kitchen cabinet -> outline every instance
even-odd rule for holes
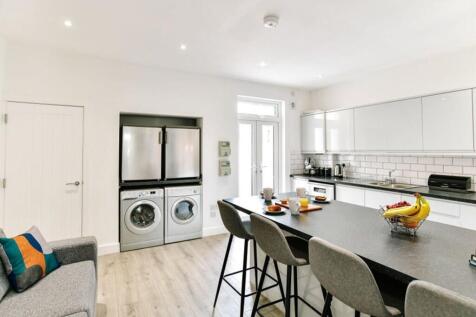
[[[392,204],[398,202],[402,200],[402,196],[400,193],[385,191],[377,190],[373,190],[365,189],[365,206],[371,208],[379,209],[382,205],[384,207],[387,205]]]
[[[461,204],[457,202],[426,197],[424,198],[429,202],[431,210],[427,220],[456,226],[462,226],[461,219]],[[402,200],[405,200],[413,204],[415,200],[415,196],[404,194],[402,196]],[[476,216],[476,207],[474,211]]]
[[[460,223],[461,227],[468,228],[466,229],[476,230],[476,205],[473,205],[461,203],[460,206]]]
[[[301,151],[304,153],[325,153],[325,115],[322,111],[318,113],[306,113],[301,116]]]
[[[405,100],[374,105],[356,108],[354,111],[355,124],[355,149],[359,151],[415,151],[422,150],[423,146],[421,124],[422,120],[421,103],[421,98],[414,98]]]
[[[422,98],[423,128],[423,146],[425,151],[473,151],[473,116],[472,93],[471,89],[453,92],[424,97]]]
[[[310,190],[309,189],[308,183],[308,179],[304,178],[299,178],[295,177],[293,178],[292,179],[292,185],[291,187],[292,191],[296,191],[296,188],[301,188],[299,187],[306,188],[306,191]]]
[[[365,206],[365,190],[357,187],[341,185],[337,185],[336,188],[336,200],[344,202],[358,205],[363,206]]]
[[[326,150],[330,152],[347,152],[354,151],[354,109],[344,109],[346,110],[331,111],[327,112],[325,116],[326,138]]]

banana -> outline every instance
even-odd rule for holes
[[[383,215],[386,218],[391,218],[401,216],[411,216],[416,214],[419,213],[421,204],[420,199],[417,197],[416,203],[410,206],[406,206],[397,208],[393,208],[386,211]]]
[[[417,199],[421,202],[421,206],[419,211],[417,214],[407,217],[402,217],[401,216],[400,221],[404,223],[413,223],[418,222],[427,218],[430,212],[430,206],[428,202],[423,196],[419,195],[418,194]]]

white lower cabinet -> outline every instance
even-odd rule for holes
[[[476,230],[476,205],[428,197],[426,198],[432,208],[428,220],[430,221]],[[336,200],[348,203],[364,206],[371,208],[377,208],[404,200],[412,204],[415,202],[415,196],[408,194],[403,194],[381,190],[365,189],[353,186],[343,185],[336,185]]]
[[[393,204],[402,200],[402,196],[400,193],[385,191],[376,190],[372,190],[366,189],[365,192],[365,205],[366,207],[378,209],[382,206],[385,207],[386,205]]]
[[[365,191],[364,189],[352,186],[338,185],[336,187],[336,200],[348,203],[364,206],[365,204]]]
[[[296,191],[296,189],[302,187],[302,188],[306,188],[307,191],[308,189],[308,179],[302,178],[298,178],[294,177],[293,179],[292,177],[292,185],[291,187],[292,191]]]
[[[460,216],[461,218],[460,225],[465,228],[469,229],[476,230],[476,205],[464,204],[463,202],[460,206]]]

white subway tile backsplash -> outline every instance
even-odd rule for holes
[[[462,174],[462,167],[460,166],[449,165],[445,165],[444,167],[444,171],[445,173],[456,174]]]
[[[438,165],[452,165],[453,163],[453,158],[449,157],[437,157],[436,159],[435,157],[434,163]]]
[[[433,164],[434,162],[434,158],[432,157],[419,157],[418,159],[418,163],[421,164]]]
[[[454,158],[453,161],[453,165],[468,166],[473,166],[473,159],[471,158]]]
[[[383,167],[382,163],[378,162],[371,162],[371,167],[374,168],[378,168],[376,169],[381,168]]]
[[[426,185],[429,175],[433,173],[474,176],[476,179],[476,158],[456,156],[441,154],[439,156],[425,155],[409,155],[405,156],[397,155],[372,155],[346,154],[342,155],[336,154],[325,154],[312,156],[318,166],[332,167],[337,163],[345,163],[349,177],[378,180],[383,180],[388,177],[388,171],[393,170],[392,176],[395,177],[397,182],[408,183],[419,185]],[[302,173],[303,169],[304,156],[299,153],[291,153],[290,157],[291,173]]]
[[[476,167],[472,166],[470,167],[467,166],[463,167],[463,174],[468,175],[468,174],[471,175],[476,175]]]
[[[416,163],[418,162],[418,158],[416,157],[403,157],[403,162],[406,163]]]
[[[413,178],[417,178],[418,176],[418,172],[414,171],[406,170],[407,171],[403,171],[403,176],[406,177]]]
[[[404,163],[400,163],[402,164],[396,164],[396,168],[400,170],[409,170],[410,168],[410,164]]]
[[[400,156],[396,156],[394,157],[390,157],[389,161],[392,163],[401,163],[403,162],[403,158]]]
[[[411,170],[418,171],[425,171],[426,167],[425,165],[421,164],[411,164]]]
[[[443,166],[441,165],[426,165],[426,169],[428,172],[432,172],[439,173],[443,172]]]

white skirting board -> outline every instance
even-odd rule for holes
[[[119,253],[120,251],[120,244],[117,242],[114,243],[102,244],[98,246],[98,256],[116,253]]]
[[[116,243],[112,243],[102,244],[98,246],[98,256],[116,253],[120,253],[120,245],[117,241]],[[211,227],[203,228],[203,236],[210,236],[227,233],[226,227],[222,226],[214,226],[216,227]]]
[[[224,226],[222,224],[221,226],[209,227],[203,228],[203,236],[210,236],[227,233],[228,232]]]

